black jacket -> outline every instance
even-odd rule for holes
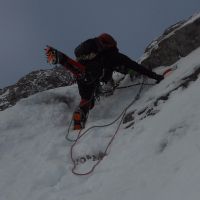
[[[127,56],[119,52],[117,48],[110,48],[101,50],[95,37],[94,39],[90,39],[84,42],[75,49],[75,54],[78,61],[86,67],[86,73],[84,78],[78,80],[79,92],[82,98],[86,99],[90,99],[94,92],[96,85],[98,85],[100,81],[105,82],[109,81],[112,77],[113,71],[117,71],[126,75],[130,69],[156,80],[159,81],[163,79],[163,76],[157,74],[147,69],[143,66],[134,61]]]
[[[162,76],[155,73],[150,70],[147,69],[143,66],[134,61],[127,56],[121,53],[116,49],[108,49],[104,51],[99,53],[96,57],[91,60],[86,60],[78,61],[82,64],[86,66],[86,76],[88,80],[95,79],[101,79],[101,81],[106,82],[110,80],[112,76],[113,71],[116,71],[125,74],[127,74],[130,69],[131,69],[150,78],[157,80],[163,79],[162,78]]]

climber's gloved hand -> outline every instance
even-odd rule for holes
[[[55,64],[53,65],[60,64],[61,64],[64,57],[64,54],[60,52],[56,49],[50,46],[48,46],[44,49],[45,51],[45,53],[47,58],[47,62],[50,64]]]
[[[162,75],[157,75],[156,80],[156,84],[159,84],[164,78],[164,76]]]

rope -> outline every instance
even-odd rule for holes
[[[142,84],[148,86],[152,86],[156,84],[157,83],[144,83],[144,78],[142,83],[138,82],[140,83],[131,84],[133,85],[123,86],[119,87],[119,84],[125,77],[124,77],[121,79],[120,80],[118,83],[118,84],[116,84],[113,88],[113,90],[118,89],[124,89],[132,87],[137,86]],[[103,91],[105,92],[102,92],[102,94],[107,94],[107,91]]]
[[[108,155],[108,150],[113,142],[117,134],[125,116],[127,111],[139,98],[142,91],[144,85],[147,85],[145,84],[144,83],[144,78],[142,83],[140,83],[141,86],[137,94],[133,100],[131,102],[123,111],[114,121],[105,125],[97,126],[93,126],[89,128],[81,134],[82,130],[80,130],[77,137],[72,145],[70,149],[70,153],[71,159],[73,163],[72,174],[80,176],[87,175],[91,174],[100,163],[102,160],[103,159],[98,160],[88,172],[84,173],[79,173],[75,171],[77,166],[77,165],[73,157],[73,150],[75,146],[80,139],[81,138],[87,134],[89,130],[93,129],[94,128],[101,128],[109,126],[115,123],[121,118],[120,122],[119,123],[115,132],[109,142],[104,152],[103,153],[104,155]]]
[[[142,84],[148,86],[152,86],[156,84],[154,83],[137,83],[135,84],[134,84],[126,86],[116,87],[116,89],[123,89],[135,86],[141,85]]]

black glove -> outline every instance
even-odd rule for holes
[[[47,46],[46,50],[45,48],[45,53],[47,57],[47,62],[51,64],[61,64],[63,60],[64,56],[65,55],[61,52],[60,52],[54,48],[49,46]]]
[[[156,80],[156,84],[160,83],[164,78],[164,76],[162,75],[157,75]]]

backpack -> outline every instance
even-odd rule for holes
[[[102,47],[102,50],[104,50],[112,48],[117,49],[117,43],[115,39],[110,35],[106,33],[102,33],[104,34],[99,35],[97,38]]]
[[[106,33],[104,33],[95,38],[89,39],[80,44],[75,50],[74,52],[76,57],[77,61],[85,61],[94,59],[97,55],[103,51],[110,49],[117,49],[117,43],[112,36]]]

